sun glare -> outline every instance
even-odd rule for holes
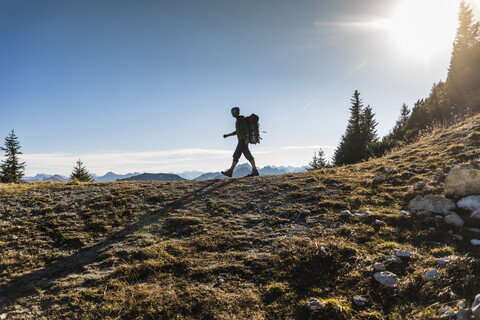
[[[396,45],[398,51],[405,55],[415,59],[422,59],[426,62],[435,55],[451,47],[456,30],[457,20],[457,15],[459,2],[452,0],[402,0],[396,7],[386,26],[392,40]]]

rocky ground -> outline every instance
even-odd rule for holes
[[[398,150],[382,158],[355,165],[297,174],[223,180],[170,182],[62,183],[39,183],[19,185],[0,185],[0,319],[279,319],[468,319],[478,310],[475,298],[480,292],[480,192],[475,185],[480,151],[480,117],[475,117],[446,129],[439,129],[414,144]],[[449,184],[453,173],[465,173],[461,183]]]

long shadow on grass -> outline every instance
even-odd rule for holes
[[[143,215],[136,221],[125,226],[122,230],[110,235],[104,240],[95,245],[81,250],[67,257],[65,257],[39,270],[17,277],[6,283],[0,286],[0,309],[4,307],[18,299],[36,294],[39,289],[46,290],[56,280],[68,276],[68,275],[82,272],[86,266],[102,259],[111,245],[121,241],[142,227],[154,222],[172,210],[179,209],[193,202],[214,191],[222,188],[234,182],[235,178],[226,180],[214,180],[194,191],[168,203],[159,210]]]

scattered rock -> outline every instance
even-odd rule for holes
[[[434,269],[427,271],[425,275],[425,280],[429,281],[438,280],[440,276],[437,269]]]
[[[383,221],[376,219],[375,222],[376,225],[382,226],[386,226],[387,224]]]
[[[460,307],[456,315],[456,320],[467,320],[472,319],[470,310],[466,309],[462,307]]]
[[[311,239],[307,237],[306,237],[302,239],[303,243],[307,244],[311,242]]]
[[[480,240],[476,239],[472,239],[471,242],[472,245],[480,245]]]
[[[358,211],[353,213],[356,217],[361,218],[365,218],[370,216],[373,214],[369,211]]]
[[[383,272],[378,272],[374,273],[374,277],[376,281],[377,281],[383,285],[391,287],[397,286],[399,282],[397,277],[394,273],[387,271],[381,271]]]
[[[441,181],[446,177],[445,173],[441,170],[440,170],[436,171],[436,172],[434,176],[434,179],[437,181]]]
[[[473,212],[471,217],[475,219],[480,220],[480,209],[477,210]]]
[[[357,295],[356,294],[353,298],[353,301],[356,305],[362,307],[360,306],[365,306],[366,302],[366,299],[364,297]]]
[[[444,197],[436,195],[428,195],[424,197],[418,196],[410,202],[409,206],[410,210],[414,210],[416,211],[420,210],[440,214],[447,214],[456,207],[454,203],[450,200]]]
[[[386,180],[385,179],[383,176],[379,175],[377,177],[376,175],[373,179],[373,182],[378,183],[380,183]]]
[[[452,234],[453,238],[459,241],[463,241],[463,237],[460,235]]]
[[[405,250],[396,249],[394,252],[394,255],[398,257],[400,257],[409,258],[413,256],[413,253],[409,252],[411,251]]]
[[[436,220],[442,220],[445,218],[443,216],[437,215],[435,217]]]
[[[461,200],[457,202],[457,206],[460,208],[468,210],[472,212],[473,212],[480,209],[480,196],[478,195],[473,195],[475,196],[470,196],[462,198]]]
[[[471,309],[475,320],[480,320],[480,294],[477,294],[474,301],[472,305],[472,309]]]
[[[434,227],[430,227],[428,230],[432,232],[435,232],[436,230],[436,228]]]
[[[401,262],[401,259],[398,257],[394,255],[390,255],[392,256],[385,256],[382,258],[386,261],[391,262]]]
[[[377,271],[386,271],[386,267],[381,263],[375,263],[374,265],[374,269]]]
[[[318,252],[318,256],[323,257],[327,256],[328,254],[328,249],[327,249],[324,247],[320,247]]]
[[[462,197],[472,195],[480,195],[480,170],[473,169],[467,168],[455,167],[451,169],[446,178],[445,185],[445,195],[450,196]]]
[[[342,212],[340,216],[344,218],[352,216],[352,213],[348,210],[346,210]]]
[[[303,208],[300,210],[301,215],[302,214],[308,215],[311,214],[311,211],[307,209]]]
[[[448,262],[450,262],[451,259],[448,257],[444,257],[446,258],[442,258],[436,259],[436,263],[439,268],[444,268],[446,267]]]
[[[410,214],[405,211],[401,211],[399,214],[399,216],[404,217],[408,216]]]
[[[469,228],[468,230],[475,233],[480,233],[480,229],[478,228]]]
[[[414,191],[415,190],[425,191],[427,187],[427,184],[424,182],[420,181],[420,182],[415,183],[413,187]]]
[[[459,216],[456,213],[452,212],[451,214],[446,216],[445,218],[445,222],[450,225],[453,225],[458,228],[463,226],[464,224],[464,220]]]
[[[398,173],[397,172],[397,170],[395,168],[391,167],[390,166],[387,170],[386,168],[386,173],[390,175]]]
[[[316,298],[310,298],[308,302],[306,304],[307,309],[311,311],[314,311],[318,309],[323,308],[326,306],[326,303],[323,301]]]

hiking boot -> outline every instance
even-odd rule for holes
[[[259,173],[257,169],[255,169],[248,175],[246,176],[249,177],[259,176]]]
[[[225,171],[221,171],[221,175],[222,174],[228,177],[232,177],[233,173],[233,170],[231,169],[229,169]]]

